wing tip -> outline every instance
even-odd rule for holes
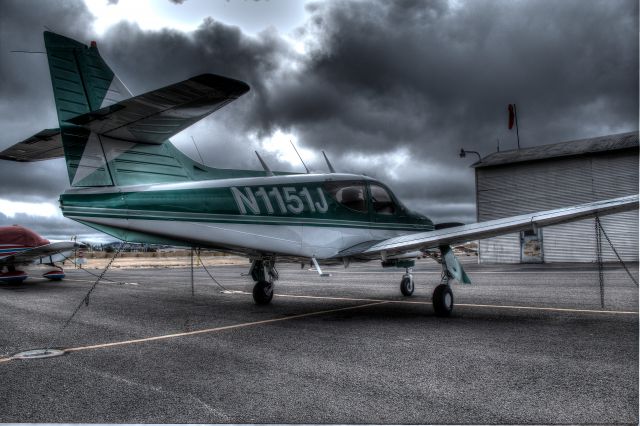
[[[193,77],[191,80],[209,87],[220,89],[224,89],[231,96],[239,97],[250,90],[250,86],[245,82],[235,79],[211,73],[206,73]]]

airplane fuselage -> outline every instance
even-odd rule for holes
[[[251,254],[268,253],[295,257],[325,259],[336,257],[345,249],[369,241],[377,241],[410,233],[433,230],[433,223],[427,217],[412,212],[402,205],[388,188],[377,180],[362,175],[342,174],[297,174],[289,175],[209,180],[190,182],[112,187],[72,188],[60,197],[61,210],[65,216],[127,241],[171,244],[219,249]]]

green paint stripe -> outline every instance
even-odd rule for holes
[[[62,209],[65,216],[116,218],[127,219],[152,220],[188,221],[221,223],[235,223],[273,225],[337,227],[366,228],[389,230],[403,230],[416,232],[432,230],[425,227],[409,227],[404,224],[400,224],[326,219],[282,217],[228,215],[164,212],[132,211],[124,211],[119,209],[81,208],[66,208]]]

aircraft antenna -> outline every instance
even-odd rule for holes
[[[329,160],[324,150],[322,150],[322,153],[329,169],[330,173],[335,173],[335,170]]]
[[[310,172],[308,168],[304,162],[302,158],[292,141],[290,139],[290,143],[301,161],[303,165],[306,170],[307,174],[311,173]]]
[[[260,162],[268,177],[269,176],[274,176],[273,172],[271,170],[264,160],[261,157],[257,151],[254,151]]]
[[[201,162],[201,164],[205,165],[204,161],[198,148],[195,140],[193,136],[191,136],[191,138],[198,154],[200,158]]]

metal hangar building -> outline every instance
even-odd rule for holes
[[[638,150],[638,131],[594,138],[571,141],[528,148],[493,153],[474,164],[476,181],[477,221],[483,221],[629,195],[638,194],[639,171]],[[597,258],[595,218],[581,221],[538,229],[479,241],[479,263],[540,263],[563,262],[595,262]],[[638,211],[630,211],[600,218],[602,228],[624,261],[638,261],[639,239]],[[617,261],[616,256],[604,237],[602,237],[602,260],[607,261]]]

